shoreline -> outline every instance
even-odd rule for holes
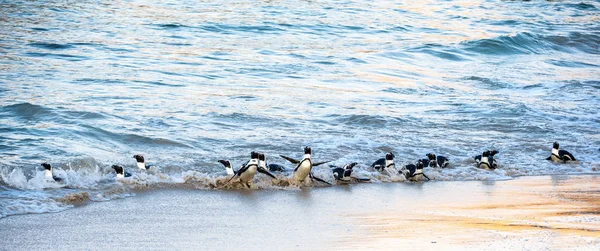
[[[58,213],[18,215],[0,219],[0,235],[4,236],[3,247],[11,250],[31,250],[52,248],[64,250],[99,249],[196,249],[222,250],[257,249],[278,250],[284,249],[351,250],[377,249],[395,250],[404,245],[419,249],[460,249],[598,250],[600,246],[600,175],[555,175],[551,176],[525,176],[511,180],[489,181],[404,183],[376,183],[294,190],[214,190],[170,189],[136,191],[136,196],[99,203],[91,203]]]

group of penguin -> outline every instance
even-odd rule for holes
[[[442,156],[438,156],[433,153],[426,154],[427,158],[417,160],[415,164],[410,164],[403,166],[400,170],[396,170],[394,162],[394,153],[388,152],[385,157],[377,160],[371,164],[371,168],[378,171],[390,174],[394,172],[404,176],[408,181],[422,181],[423,178],[430,180],[423,171],[424,167],[441,168],[447,168],[449,165],[449,158]],[[278,164],[267,164],[263,153],[251,152],[250,159],[236,171],[228,160],[218,160],[225,168],[227,175],[232,176],[228,179],[226,184],[237,178],[238,181],[249,188],[254,177],[257,172],[267,175],[273,179],[278,178],[270,172],[281,172],[285,171],[285,166]],[[300,184],[309,178],[312,181],[317,181],[329,185],[333,184],[313,175],[312,168],[330,162],[313,162],[311,158],[312,151],[309,146],[304,148],[304,157],[300,160],[281,155],[279,156],[295,165],[291,181]],[[352,172],[357,163],[353,162],[342,167],[330,166],[333,176],[337,183],[345,184],[353,182],[367,182],[371,179],[352,176]],[[480,155],[473,157],[477,167],[482,169],[491,170],[498,168],[497,159],[493,157],[500,152],[496,150],[486,150]],[[559,144],[555,141],[551,154],[547,159],[554,162],[560,162],[565,163],[569,161],[576,161],[575,157],[566,150],[559,150]],[[58,182],[62,182],[62,178],[55,176],[52,171],[52,166],[47,163],[43,163],[46,178]],[[114,165],[111,167],[115,170],[117,179],[122,179],[132,176],[122,166]],[[133,156],[136,160],[138,169],[149,170],[152,166],[146,164],[144,157],[138,154]]]

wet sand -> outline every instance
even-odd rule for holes
[[[431,249],[508,250],[600,250],[600,175],[526,177],[505,181],[489,181],[363,184],[294,190],[218,191],[171,189],[148,191],[136,191],[136,196],[102,203],[90,203],[59,213],[12,216],[0,220],[0,250],[98,250],[102,249],[117,250],[139,249],[150,250],[178,249],[213,250],[366,250]]]

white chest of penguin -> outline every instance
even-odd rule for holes
[[[240,174],[240,179],[243,181],[248,181],[252,180],[257,171],[257,165],[255,164],[251,164],[246,171]]]
[[[311,166],[312,166],[310,159],[303,159],[298,168],[294,174],[294,176],[297,180],[301,181],[305,179],[309,174],[311,170]]]

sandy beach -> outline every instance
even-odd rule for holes
[[[208,190],[169,189],[149,191],[137,191],[133,197],[105,202],[84,204],[60,213],[12,216],[0,220],[0,234],[2,238],[2,250],[166,250],[351,250],[395,250],[408,247],[412,249],[529,250],[600,250],[600,176],[580,175],[576,176],[536,176],[504,181],[489,181],[363,184],[295,190],[214,191]]]

